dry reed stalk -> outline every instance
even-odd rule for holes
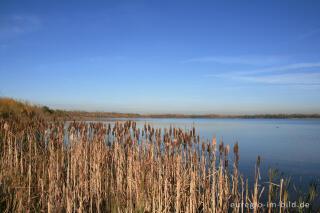
[[[223,162],[222,158],[223,158],[222,154],[224,150],[224,142],[221,142],[219,146],[219,170],[218,181],[219,185],[218,186],[218,198],[219,202],[218,203],[218,207],[217,211],[219,212],[223,210],[223,188],[224,188],[223,184],[224,180],[223,167]]]
[[[244,203],[244,198],[243,200],[244,196],[244,181],[242,177],[240,177],[241,181],[241,213],[245,212],[244,211],[243,205]]]
[[[272,194],[271,190],[272,191],[271,172],[271,168],[269,168],[269,186],[268,201],[268,213],[271,213],[272,209],[271,204],[272,201],[271,194],[272,196],[271,192]]]
[[[281,179],[280,181],[280,185],[279,200],[279,213],[283,212],[282,211],[282,193],[283,183],[283,179]]]
[[[176,197],[175,208],[175,212],[180,213],[180,207],[181,203],[180,205],[181,199],[181,157],[179,156],[177,157],[176,174],[177,183],[176,186]]]
[[[211,164],[212,170],[212,174],[211,191],[211,208],[213,213],[217,212],[216,211],[216,173],[217,175],[215,166],[216,158],[216,137],[214,137],[212,141],[213,153],[213,159]]]
[[[128,157],[127,162],[128,160],[127,169],[127,199],[126,198],[127,202],[127,208],[128,210],[132,209],[132,179],[133,179],[132,176],[132,158],[130,150],[128,148]]]
[[[169,212],[169,194],[168,190],[169,192],[168,185],[168,168],[166,167],[163,169],[165,170],[164,175],[164,212]]]
[[[196,200],[195,187],[195,175],[194,166],[196,159],[196,154],[195,151],[192,160],[191,158],[191,162],[190,169],[191,169],[190,188],[189,208],[189,211],[192,213],[196,212],[196,205],[195,198]]]
[[[258,210],[258,182],[260,179],[260,168],[259,170],[261,160],[260,156],[258,156],[257,163],[255,166],[255,176],[254,191],[252,199],[253,209],[253,213],[256,213]]]
[[[250,202],[248,194],[249,190],[248,189],[248,179],[246,179],[246,191],[245,189],[246,193],[245,198],[245,203],[249,203]],[[249,212],[249,208],[246,208],[247,212]]]

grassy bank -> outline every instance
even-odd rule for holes
[[[24,119],[36,117],[41,117],[47,119],[68,118],[68,115],[66,111],[60,110],[53,110],[46,106],[40,106],[29,104],[28,102],[24,102],[16,100],[9,98],[0,98],[0,118],[6,119],[14,117],[19,117],[20,119]]]

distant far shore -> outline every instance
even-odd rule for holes
[[[56,109],[52,109],[47,106],[39,105],[32,105],[26,102],[22,102],[11,98],[0,97],[0,118],[7,118],[14,115],[25,116],[33,116],[38,115],[47,118],[51,118],[67,120],[99,120],[103,121],[112,119],[133,118],[177,118],[175,119],[182,118],[205,119],[211,118],[214,119],[232,118],[239,119],[290,119],[294,118],[309,119],[320,119],[320,114],[297,114],[299,113],[291,114],[262,114],[240,115],[231,115],[209,114],[172,114],[145,114],[129,113],[107,112],[102,112],[72,111]]]
[[[292,119],[296,118],[303,119],[320,119],[320,114],[266,114],[244,115],[223,115],[213,114],[197,115],[175,114],[143,114],[121,113],[99,112],[72,111],[65,111],[71,118],[75,118],[79,120],[104,120],[122,118],[176,118],[178,119],[183,118],[202,119],[206,119],[210,118],[215,119],[222,119],[224,118],[229,119],[233,118],[234,119]]]

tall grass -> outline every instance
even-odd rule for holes
[[[32,105],[27,102],[23,102],[10,98],[0,97],[0,118],[9,118],[13,116],[19,116],[21,120],[22,118],[27,119],[31,117],[41,116],[42,117],[51,118],[55,118],[66,119],[70,117],[66,111],[58,110],[53,110],[46,106],[42,106]]]
[[[284,184],[283,180],[274,184],[271,180],[267,184],[270,191],[264,190],[266,183],[261,183],[260,164],[260,155],[255,166],[255,178],[253,186],[248,186],[248,180],[241,175],[239,169],[239,148],[237,142],[233,149],[235,158],[232,162],[229,152],[231,148],[222,142],[218,145],[215,138],[211,141],[201,140],[194,128],[189,131],[171,127],[167,129],[155,129],[150,125],[145,124],[143,128],[137,128],[136,123],[131,121],[117,122],[113,125],[100,123],[71,122],[67,124],[59,121],[48,122],[38,117],[22,120],[17,117],[0,121],[0,210],[7,212],[191,212],[236,212],[291,212],[298,209],[258,207],[263,192],[268,193],[269,202],[279,203],[284,200]],[[237,205],[244,202],[250,205]]]

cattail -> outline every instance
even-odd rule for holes
[[[234,154],[236,158],[236,163],[238,167],[239,164],[239,152],[238,141],[236,141],[236,143],[234,147]]]
[[[236,143],[234,147],[234,153],[238,153],[238,141],[236,141]]]
[[[230,147],[228,144],[225,148],[224,152],[225,154],[225,166],[227,169],[228,165],[228,155]]]
[[[202,151],[205,151],[206,146],[205,145],[205,140],[203,138],[202,143]]]
[[[219,152],[221,156],[224,150],[224,142],[221,142],[219,145]]]
[[[259,168],[261,163],[261,159],[260,155],[258,155],[257,164],[257,165]]]
[[[230,146],[228,144],[225,148],[225,157],[227,157],[230,149]]]
[[[209,142],[207,144],[207,151],[209,156],[211,156],[211,146]]]
[[[195,151],[194,150],[192,160],[194,164],[196,163],[197,159],[197,152]]]

